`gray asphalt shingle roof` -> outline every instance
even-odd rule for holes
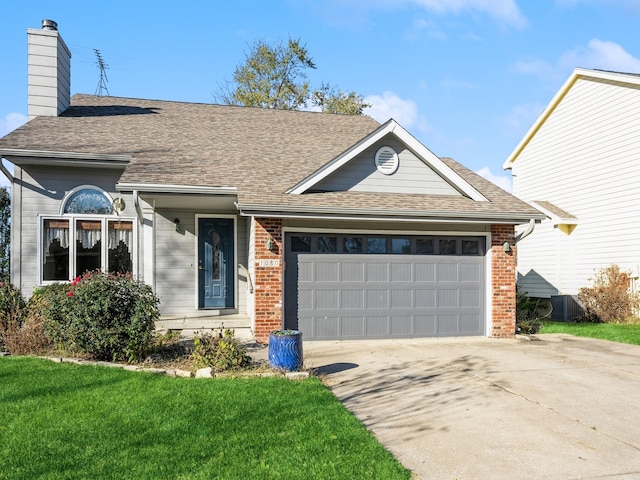
[[[321,208],[378,209],[429,212],[487,216],[540,216],[539,212],[451,159],[442,159],[446,164],[483,194],[490,202],[479,202],[463,197],[428,195],[355,192],[337,192],[290,195],[286,191],[377,129],[381,124],[368,117],[177,102],[83,95],[74,95],[69,109],[58,117],[37,117],[0,140],[0,149],[19,149],[98,154],[126,154],[132,157],[119,182],[130,184],[237,187],[239,204],[270,205],[304,209]]]

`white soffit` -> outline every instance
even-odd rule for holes
[[[482,194],[449,167],[394,120],[390,119],[361,141],[296,185],[285,193],[292,194],[303,194],[314,186],[346,164],[365,150],[389,134],[392,133],[420,158],[450,183],[464,194],[476,201],[488,201]]]

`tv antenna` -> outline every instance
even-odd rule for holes
[[[105,63],[101,53],[99,49],[93,49],[96,57],[96,63],[100,71],[100,76],[98,84],[96,90],[95,95],[102,96],[109,96],[109,92],[107,86],[108,79],[106,73],[106,69],[108,69],[109,65]]]

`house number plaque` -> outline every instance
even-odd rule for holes
[[[258,262],[258,266],[261,267],[279,267],[280,265],[280,259],[259,259]]]

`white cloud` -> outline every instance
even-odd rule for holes
[[[512,180],[511,175],[507,175],[493,174],[488,166],[486,166],[476,171],[477,174],[490,181],[508,192],[512,192]]]
[[[640,72],[640,60],[629,53],[621,46],[615,42],[593,39],[588,42],[587,47],[580,46],[563,54],[559,62],[562,67],[574,69],[575,67],[592,68],[636,73]]]
[[[24,124],[27,120],[27,116],[20,113],[14,113],[16,112],[7,114],[4,118],[0,118],[0,137],[2,137]]]
[[[407,130],[417,130],[423,133],[429,130],[429,125],[425,118],[419,114],[417,104],[411,100],[403,99],[395,93],[391,91],[386,91],[381,95],[369,95],[364,98],[365,103],[372,105],[365,110],[364,114],[370,116],[379,122],[383,123],[392,118],[395,120]]]
[[[374,10],[390,10],[403,8],[407,6],[418,6],[430,12],[445,15],[484,14],[498,22],[519,28],[525,27],[528,23],[526,18],[519,9],[515,0],[308,0],[307,4],[331,23],[345,25],[360,25],[371,22],[366,20],[367,14]],[[337,10],[340,14],[336,15]]]
[[[461,14],[469,12],[477,12],[486,14],[496,20],[510,25],[516,27],[521,28],[527,26],[527,21],[516,4],[515,0],[406,0],[405,3],[410,3],[421,6],[428,10],[444,14]]]

